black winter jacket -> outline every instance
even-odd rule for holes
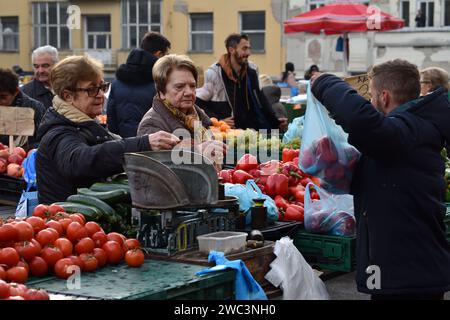
[[[316,80],[312,88],[313,93],[329,111],[338,124],[349,134],[349,142],[357,148],[362,154],[352,181],[352,190],[357,227],[357,250],[356,254],[357,268],[357,286],[359,291],[374,294],[437,294],[450,290],[450,248],[445,236],[445,227],[443,221],[446,211],[444,200],[445,183],[444,178],[444,162],[440,154],[441,149],[450,143],[450,101],[441,88],[422,98],[410,102],[398,107],[387,115],[380,113],[366,100],[342,80],[332,75],[323,75]],[[373,284],[372,271],[366,273],[366,268],[371,265],[378,266],[380,271],[380,289],[369,289],[367,283]]]
[[[27,83],[20,88],[22,92],[23,92],[30,97],[42,103],[46,109],[53,105],[52,101],[54,96],[54,95],[51,91],[44,86],[43,83],[34,79],[34,80],[31,81]]]
[[[136,136],[139,124],[145,114],[151,107],[156,90],[152,75],[152,69],[154,64],[158,59],[146,51],[139,49],[134,49],[130,54],[127,60],[126,64],[122,64],[116,72],[117,79],[113,81],[107,104],[107,124],[110,131],[123,137],[132,137]]]
[[[57,113],[53,108],[48,108],[38,132],[41,142],[37,152],[36,163],[39,202],[48,204],[59,201],[65,201],[68,196],[77,193],[77,188],[89,186],[110,176],[123,172],[122,166],[124,153],[129,152],[150,151],[150,145],[147,136],[115,140],[110,133],[95,121],[88,121],[77,124]]]

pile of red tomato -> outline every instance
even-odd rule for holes
[[[14,283],[8,283],[0,279],[0,300],[50,300],[49,294],[45,290],[28,288],[24,284]]]
[[[241,157],[234,169],[220,170],[219,176],[223,183],[245,184],[247,180],[252,179],[254,180],[263,193],[273,198],[279,211],[279,221],[304,221],[304,198],[306,185],[311,182],[319,186],[320,182],[319,179],[303,172],[299,169],[298,162],[298,151],[290,150],[283,150],[283,161],[275,160],[271,160],[265,163],[258,164],[256,157],[250,154],[246,154]],[[317,192],[312,189],[310,193],[312,199],[319,199]]]
[[[33,216],[23,219],[9,219],[6,223],[0,222],[0,279],[16,283],[25,283],[29,276],[42,277],[52,273],[61,278],[68,278],[76,271],[70,266],[77,266],[81,272],[91,272],[108,264],[116,264],[124,260],[130,267],[138,267],[143,264],[145,256],[137,239],[128,239],[121,234],[114,232],[106,234],[97,222],[86,222],[85,217],[80,213],[67,214],[61,206],[55,205],[38,205],[33,212]]]

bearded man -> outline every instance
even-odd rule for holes
[[[196,104],[202,108],[208,115],[224,121],[232,128],[236,128],[245,129],[250,128],[257,129],[280,129],[285,130],[287,126],[287,118],[277,118],[271,106],[260,89],[259,84],[257,66],[247,60],[251,53],[251,48],[248,36],[244,34],[231,34],[226,38],[225,43],[227,53],[222,56],[217,63],[213,64],[205,73],[204,85],[196,91]]]

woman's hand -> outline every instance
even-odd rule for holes
[[[227,146],[223,142],[215,140],[211,140],[213,141],[207,141],[200,144],[197,147],[202,155],[207,158],[213,162],[216,168],[216,170],[220,170],[221,166],[223,163],[224,155],[226,154],[227,150]]]
[[[148,135],[148,137],[151,148],[152,151],[167,150],[172,150],[174,146],[178,144],[181,140],[174,135],[164,131],[158,131],[158,132],[151,134]]]

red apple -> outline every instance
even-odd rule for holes
[[[8,158],[10,155],[9,151],[7,150],[9,149],[0,149],[0,158],[8,159]]]
[[[23,158],[23,157],[18,154],[14,154],[14,153],[8,157],[8,162],[10,163],[14,163],[20,165],[21,165],[24,159]]]
[[[0,158],[0,174],[5,173],[7,169],[7,161],[6,159]]]
[[[23,176],[23,168],[19,165],[15,163],[10,163],[7,167],[7,175],[14,177],[18,177],[19,178]]]
[[[4,145],[5,144],[0,143],[0,150],[7,149],[8,149],[8,146]]]
[[[19,155],[23,158],[25,158],[27,154],[23,148],[19,147],[16,147],[14,148],[12,153],[15,154]]]

